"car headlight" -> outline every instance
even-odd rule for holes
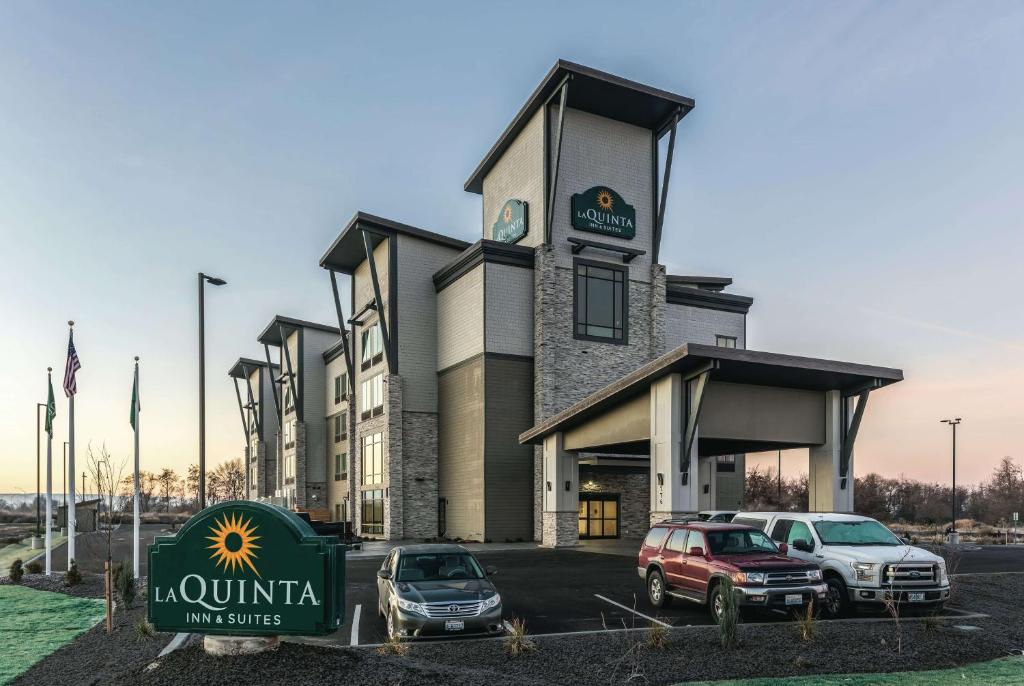
[[[815,569],[808,572],[808,578],[811,580],[820,581],[822,578],[822,574],[820,569]]]
[[[939,577],[940,583],[948,581],[948,574],[946,565],[945,560],[940,559],[938,562],[939,573]]]
[[[396,597],[396,601],[399,608],[407,612],[410,612],[426,616],[426,612],[422,605],[422,604],[403,599],[399,597]]]
[[[874,577],[874,570],[878,563],[855,562],[851,562],[851,566],[855,573],[857,581],[871,581]]]
[[[762,572],[738,572],[732,575],[734,583],[739,584],[762,585],[765,581],[765,574]]]
[[[485,611],[493,608],[501,604],[501,599],[500,595],[496,593],[492,596],[484,600],[481,607],[481,611]]]

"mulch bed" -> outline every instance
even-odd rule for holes
[[[566,636],[534,637],[537,650],[515,659],[505,654],[503,641],[453,641],[412,644],[405,656],[381,655],[373,648],[333,648],[286,642],[275,652],[246,657],[212,658],[196,642],[159,660],[157,669],[145,670],[170,635],[140,643],[135,638],[134,624],[141,616],[141,607],[129,612],[113,637],[107,637],[99,626],[40,663],[14,683],[33,684],[59,682],[159,686],[193,686],[198,683],[311,685],[372,684],[491,686],[496,683],[537,684],[619,684],[638,682],[655,685],[691,680],[938,669],[1002,657],[1024,648],[1024,611],[1019,600],[1024,594],[1024,575],[970,576],[958,580],[956,604],[968,610],[990,614],[992,618],[946,618],[938,628],[907,619],[899,630],[890,622],[819,622],[814,640],[802,642],[794,624],[741,625],[739,649],[722,651],[714,626],[671,631],[664,650],[645,646],[646,631]],[[953,627],[961,623],[981,628],[967,632]]]

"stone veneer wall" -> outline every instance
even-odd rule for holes
[[[388,373],[385,377],[385,410],[386,426],[384,440],[384,472],[387,476],[384,511],[384,537],[389,540],[405,538],[404,519],[405,506],[403,432],[403,380],[401,376]]]
[[[417,412],[406,412],[402,414],[404,501],[404,538],[435,538],[438,534],[438,485],[437,460],[438,418],[435,413]]]
[[[295,428],[295,466],[294,479],[295,507],[301,509],[310,509],[307,503],[306,480],[306,450],[307,446],[306,433],[306,423],[296,421]]]
[[[580,465],[580,491],[586,493],[615,494],[620,495],[619,510],[619,536],[624,538],[645,536],[649,528],[650,498],[650,470],[638,470],[592,467]]]
[[[664,265],[655,264],[641,274],[634,268],[630,270],[629,293],[628,344],[622,345],[574,339],[573,331],[574,274],[571,269],[557,266],[555,249],[546,245],[536,248],[534,273],[535,295],[534,314],[535,383],[534,423],[539,423],[666,352],[665,316],[666,286]],[[534,532],[536,540],[542,540],[543,529],[541,509],[542,477],[542,447],[535,445],[534,456],[535,523]],[[637,275],[649,280],[636,280]]]
[[[553,547],[572,546],[578,542],[578,512],[544,512],[542,522],[542,541],[555,543],[551,544],[544,544]]]

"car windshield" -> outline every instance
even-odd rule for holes
[[[814,522],[814,527],[823,544],[828,545],[868,546],[878,545],[897,546],[902,545],[902,541],[879,522],[872,520],[848,521],[836,521],[822,520]]]
[[[485,576],[478,563],[473,556],[467,553],[452,553],[442,554],[433,553],[429,554],[404,554],[399,558],[396,581],[403,582],[436,581],[467,579],[480,579]]]
[[[715,555],[739,555],[761,553],[777,553],[778,549],[774,542],[761,531],[737,529],[738,530],[710,531],[706,533],[711,552]]]

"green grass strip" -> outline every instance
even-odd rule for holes
[[[766,678],[705,682],[689,682],[687,686],[784,686],[877,686],[896,684],[903,686],[939,686],[969,683],[990,686],[1018,686],[1024,682],[1024,657],[1016,656],[949,669],[917,672],[874,673],[775,678]]]
[[[17,559],[21,559],[24,563],[45,552],[43,548],[33,550],[30,546],[31,536],[18,543],[6,545],[0,549],[0,575],[6,576],[8,574],[10,565]],[[66,541],[66,537],[54,533],[52,536],[52,549],[56,549],[60,545]],[[41,565],[44,559],[40,557],[39,561]]]
[[[37,590],[15,585],[0,586],[0,655],[0,686],[10,683],[37,662],[71,641],[104,618],[103,601],[99,599],[77,598],[58,593]]]

